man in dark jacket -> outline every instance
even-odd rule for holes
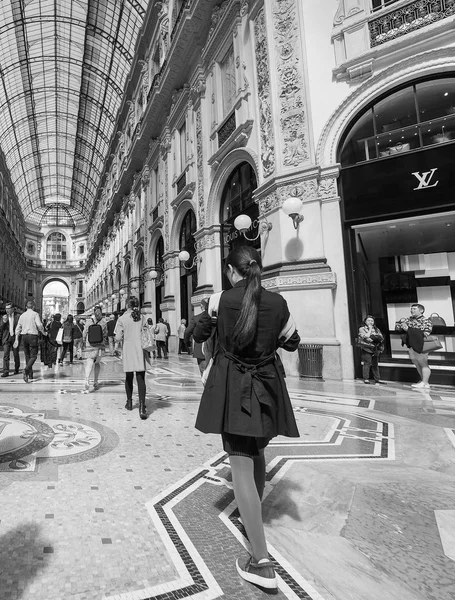
[[[19,348],[14,348],[13,344],[14,344],[16,338],[15,334],[15,330],[20,316],[14,313],[14,306],[10,301],[6,305],[6,314],[3,316],[2,323],[1,333],[3,350],[4,354],[3,361],[3,372],[1,376],[4,378],[9,376],[9,371],[10,353],[12,349],[15,367],[14,374],[19,374],[20,363]]]
[[[198,366],[201,374],[203,373],[206,367],[206,363],[205,356],[202,350],[202,343],[194,341],[193,357],[197,359]],[[202,314],[202,312],[193,317],[185,331],[185,335],[184,340],[187,348],[191,348],[191,339],[195,328]],[[208,299],[205,298],[201,300],[201,308],[203,312],[207,310],[208,303]]]

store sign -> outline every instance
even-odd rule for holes
[[[430,185],[434,174],[438,169],[434,168],[424,173],[415,172],[411,174],[413,175],[418,179],[419,183],[418,187],[414,188],[414,190],[418,190],[435,187],[439,184],[439,180],[434,183]]]
[[[343,215],[346,223],[370,222],[392,218],[450,211],[455,211],[455,143],[435,145],[424,150],[410,151],[393,157],[376,160],[341,169],[340,177]]]

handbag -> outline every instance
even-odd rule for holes
[[[363,350],[370,353],[375,353],[377,348],[377,346],[373,343],[365,341],[365,339],[357,336],[356,341],[356,345]]]
[[[423,353],[428,353],[433,352],[442,348],[443,346],[438,337],[430,335],[424,341],[422,352]]]
[[[155,349],[156,345],[152,327],[147,324],[143,324],[141,331],[141,345],[142,349],[146,351],[151,352]]]
[[[433,326],[446,326],[446,323],[444,319],[437,313],[432,313],[429,317],[430,321],[431,321]]]
[[[57,345],[59,345],[59,346],[63,344],[63,327],[60,327],[60,328],[57,333],[55,341],[56,341]]]

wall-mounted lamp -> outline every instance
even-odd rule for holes
[[[251,238],[246,235],[246,231],[247,231],[251,228],[252,222],[251,218],[247,215],[241,213],[234,221],[234,226],[239,232],[243,234],[245,238],[249,241],[254,241],[259,238],[262,233],[268,232],[272,230],[272,223],[269,223],[266,219],[257,223],[258,227],[258,232],[255,237]]]
[[[189,270],[193,268],[199,261],[200,263],[202,259],[196,254],[193,259],[192,263],[189,267],[183,263],[186,263],[190,258],[190,253],[185,250],[183,250],[179,252],[178,256],[179,262],[180,260],[182,266],[187,270]]]
[[[165,281],[165,273],[163,267],[159,266],[156,266],[154,270],[153,270],[149,272],[149,279],[153,281],[158,285]],[[159,269],[160,273],[156,270],[155,269]]]
[[[289,197],[284,201],[282,205],[282,209],[288,216],[292,218],[295,230],[297,229],[300,223],[304,220],[304,216],[299,213],[303,206],[302,201],[297,197]]]

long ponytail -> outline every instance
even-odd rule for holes
[[[261,298],[261,279],[262,263],[259,253],[253,248],[249,246],[241,246],[231,251],[224,264],[233,266],[245,280],[245,290],[238,318],[234,327],[232,334],[232,341],[237,349],[242,350],[252,343],[256,336],[259,306]]]

